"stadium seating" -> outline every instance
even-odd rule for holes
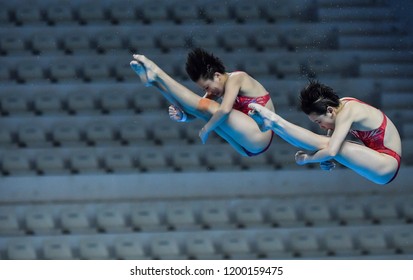
[[[413,158],[413,76],[412,33],[389,1],[354,0],[204,1],[200,0],[188,1],[37,1],[4,1],[0,14],[0,177],[0,259],[23,260],[127,259],[144,260],[189,259],[413,259],[413,193],[410,187]],[[211,133],[206,144],[200,142],[199,131],[205,123],[199,120],[188,123],[176,123],[168,118],[168,101],[152,87],[146,87],[129,67],[134,52],[145,55],[189,89],[201,95],[202,91],[185,74],[186,52],[193,47],[202,47],[220,57],[229,71],[245,71],[262,84],[271,95],[277,112],[291,122],[320,133],[297,109],[299,92],[309,78],[318,79],[335,89],[340,96],[354,96],[383,110],[398,128],[402,138],[403,152],[400,175],[390,186],[381,187],[373,186],[358,175],[338,165],[334,171],[320,173],[318,165],[298,166],[293,158],[297,149],[276,135],[267,153],[254,157],[243,157],[215,133]]]

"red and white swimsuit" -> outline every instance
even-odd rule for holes
[[[244,113],[248,115],[249,110],[251,109],[248,107],[249,104],[254,103],[261,104],[259,105],[265,106],[267,102],[271,99],[270,95],[267,93],[266,95],[257,97],[237,96],[237,97],[234,103],[233,108]]]
[[[377,129],[366,131],[354,130],[350,130],[351,134],[362,141],[365,146],[370,148],[378,152],[383,153],[389,155],[393,157],[397,160],[398,164],[398,168],[395,174],[392,179],[387,183],[390,183],[396,177],[400,168],[401,158],[399,154],[385,146],[384,143],[385,132],[387,124],[387,116],[382,112],[383,116],[383,120],[381,124]],[[348,101],[354,101],[365,104],[367,104],[357,99],[353,98],[344,98],[341,100]]]
[[[259,105],[265,106],[267,102],[271,99],[270,95],[267,93],[266,95],[257,97],[237,96],[237,97],[234,103],[233,108],[244,113],[244,114],[249,115],[250,108],[248,106],[249,104],[254,103],[261,104]],[[270,147],[273,138],[274,132],[272,131],[271,139],[268,145],[261,151],[257,153],[253,153],[243,148],[247,155],[251,157],[251,156],[255,156],[265,152]]]

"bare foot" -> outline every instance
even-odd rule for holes
[[[252,103],[247,106],[251,109],[249,112],[249,116],[250,116],[256,121],[260,128],[263,132],[270,130],[276,125],[276,114],[262,105],[256,103]]]
[[[152,61],[148,60],[145,56],[141,55],[133,55],[134,60],[130,62],[130,65],[133,70],[138,74],[142,82],[147,86],[152,86],[150,85],[156,81],[157,75],[155,72],[156,66]]]

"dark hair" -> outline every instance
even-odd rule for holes
[[[192,81],[196,82],[201,78],[208,79],[212,79],[215,72],[221,73],[225,73],[225,68],[221,60],[212,54],[207,52],[201,48],[197,48],[188,53],[186,64],[186,71]]]
[[[332,88],[318,82],[319,81],[310,80],[309,84],[301,90],[300,95],[300,107],[302,111],[308,115],[314,113],[321,115],[327,113],[327,106],[338,107],[340,103],[339,97]]]

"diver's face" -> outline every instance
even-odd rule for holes
[[[216,97],[220,97],[223,95],[224,91],[224,85],[222,77],[222,74],[218,73],[214,73],[213,79],[205,79],[201,78],[196,82],[198,86],[202,88],[207,94]]]
[[[310,113],[308,116],[311,121],[319,125],[321,129],[328,130],[334,130],[335,126],[335,119],[336,115],[333,109],[332,108],[328,108],[326,113],[321,115],[320,115],[316,113]]]

